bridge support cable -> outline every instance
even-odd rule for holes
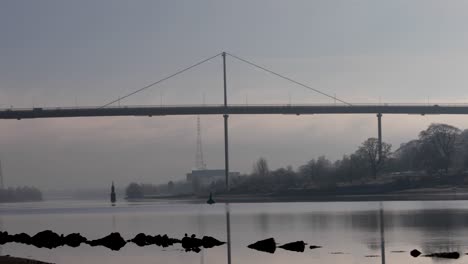
[[[163,82],[174,77],[187,71],[198,66],[215,58],[221,55],[223,53],[220,53],[213,56],[196,63],[190,66],[180,70],[175,73],[161,79],[143,87],[132,92],[122,97],[120,97],[105,104],[100,107],[98,107],[98,109],[107,107],[108,106],[117,102],[120,102],[120,100],[127,98],[131,96],[147,89]]]
[[[313,91],[327,97],[340,102],[347,105],[351,106],[352,104],[343,100],[340,99],[335,96],[328,94],[317,89],[311,87],[303,83],[294,80],[281,74],[275,72],[259,65],[237,56],[229,53],[225,53],[232,57],[238,60],[255,67],[269,73],[281,78],[289,81],[305,88]]]
[[[382,129],[381,122],[382,114],[380,113],[377,114],[378,124],[378,162],[380,163],[382,160]]]
[[[224,102],[224,106],[225,112],[223,116],[224,118],[224,136],[225,158],[225,180],[226,190],[228,193],[230,189],[229,182],[229,150],[228,129],[228,118],[229,116],[227,112],[227,86],[226,65],[226,53],[224,52],[222,53],[223,63],[223,72]]]

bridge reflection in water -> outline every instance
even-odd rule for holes
[[[379,221],[378,221],[380,233],[380,253],[381,263],[384,264],[386,263],[385,248],[385,233],[384,228],[385,230],[384,209],[383,204],[381,201],[379,204]],[[229,203],[225,203],[225,214],[227,235],[226,239],[227,239],[226,247],[227,245],[227,264],[231,264],[232,263],[231,250],[232,246],[231,241],[231,230],[230,221],[231,223],[230,214],[230,207]],[[201,264],[204,264],[204,256],[203,251],[202,249],[201,256]]]

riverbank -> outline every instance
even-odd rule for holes
[[[302,193],[296,195],[291,193],[287,195],[271,193],[269,194],[220,194],[218,195],[214,194],[213,199],[218,203],[256,203],[279,202],[306,202],[347,201],[409,201],[422,200],[426,201],[435,200],[468,200],[468,187],[461,188],[447,187],[440,187],[438,188],[427,188],[409,189],[402,191],[388,192],[381,194],[344,194],[322,193],[310,193],[306,195]],[[149,201],[153,200],[156,201],[166,200],[173,201],[180,201],[198,203],[205,203],[209,196],[201,197],[182,195],[184,196],[148,197],[142,200]]]
[[[0,256],[0,263],[5,264],[51,264],[53,263],[44,262],[30,259],[15,257],[10,256],[6,255],[8,256]]]

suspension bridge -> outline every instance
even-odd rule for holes
[[[382,133],[381,119],[383,114],[435,115],[446,114],[468,115],[468,104],[353,104],[283,75],[232,54],[222,52],[176,72],[166,77],[100,106],[90,107],[82,107],[12,108],[0,109],[0,119],[13,119],[20,120],[24,119],[51,118],[88,117],[121,116],[148,116],[193,115],[222,115],[224,119],[225,169],[226,187],[229,191],[229,158],[228,119],[229,115],[258,115],[275,114],[290,115],[323,114],[376,114],[377,120],[379,151],[379,158],[381,155]],[[313,92],[332,99],[335,103],[331,104],[315,104],[307,105],[287,104],[265,105],[238,105],[228,104],[226,70],[226,60],[227,56],[286,80]],[[217,105],[159,105],[133,106],[127,105],[119,106],[121,101],[133,95],[148,89],[220,56],[222,57],[224,103]]]

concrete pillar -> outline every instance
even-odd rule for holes
[[[381,120],[382,114],[380,113],[377,114],[378,122],[378,160],[380,161],[382,158],[382,133]]]

